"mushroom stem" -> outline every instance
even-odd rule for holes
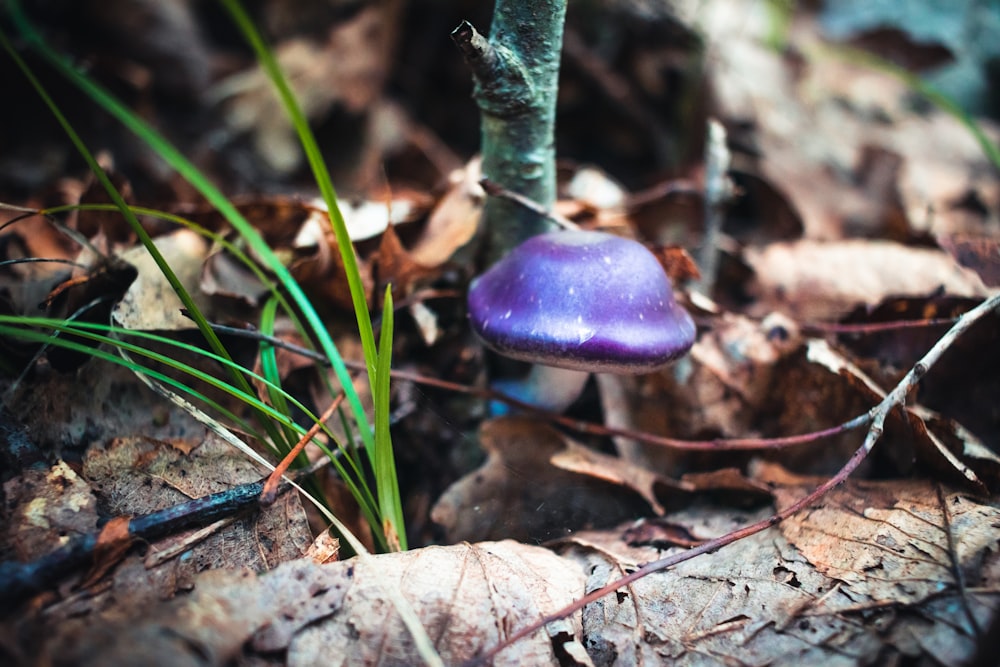
[[[525,378],[500,380],[493,384],[494,389],[511,397],[545,410],[561,413],[580,396],[590,375],[587,371],[575,370],[537,364],[533,364],[529,374]],[[511,407],[495,402],[491,407],[491,411],[496,416],[510,413]]]

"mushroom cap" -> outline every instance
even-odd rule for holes
[[[675,301],[669,279],[654,255],[639,242],[600,232],[588,231],[559,231],[535,236],[520,245],[471,283],[468,298],[468,311],[473,329],[485,344],[506,357],[529,362],[592,372],[643,373],[659,369],[687,352],[695,340],[695,326],[689,314]]]

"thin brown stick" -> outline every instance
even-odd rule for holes
[[[487,400],[496,400],[504,402],[521,410],[578,432],[596,436],[629,438],[646,444],[687,451],[775,450],[805,444],[855,429],[867,423],[869,419],[867,414],[859,415],[838,425],[808,433],[772,438],[720,438],[708,440],[690,440],[671,438],[650,433],[606,426],[601,424],[575,419],[544,410],[491,389],[466,385],[403,370],[390,370],[391,378],[478,397]],[[223,333],[250,338],[268,343],[325,364],[327,360],[321,353],[260,332],[254,329],[212,324],[213,329]],[[345,365],[353,370],[365,370],[364,363],[344,359]]]
[[[265,507],[271,505],[276,498],[280,482],[292,463],[305,447],[317,434],[325,422],[331,418],[334,412],[346,398],[346,392],[341,392],[332,402],[323,414],[300,439],[297,443],[274,469],[269,476],[261,493],[260,504]]]
[[[706,542],[691,549],[648,563],[632,573],[588,594],[571,604],[517,631],[500,644],[466,664],[471,665],[485,664],[503,649],[543,628],[547,624],[567,617],[593,602],[653,573],[662,571],[700,555],[709,553],[773,526],[815,502],[832,489],[841,484],[852,474],[872,450],[883,433],[885,419],[892,410],[905,408],[905,398],[947,349],[977,321],[988,313],[1000,307],[1000,294],[991,297],[963,315],[913,367],[886,397],[866,414],[870,426],[864,441],[838,473],[819,486],[814,491],[768,518]]]
[[[488,195],[510,201],[531,212],[548,219],[567,230],[576,230],[581,229],[578,225],[567,218],[547,209],[542,205],[527,197],[510,190],[487,178],[481,178],[479,184]]]
[[[838,324],[839,323],[816,323],[801,325],[801,331],[812,334],[843,333],[855,333],[866,334],[912,328],[927,328],[954,324],[958,318],[953,317],[949,318],[934,318],[914,320],[895,320],[883,322]]]

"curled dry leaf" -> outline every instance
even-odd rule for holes
[[[397,234],[392,227],[388,227],[382,235],[375,265],[375,270],[379,292],[383,291],[387,285],[392,285],[394,298],[398,300],[401,296],[410,292],[421,283],[427,281],[438,273],[436,269],[422,265],[413,259],[413,255],[404,248]]]
[[[988,452],[973,435],[962,430],[964,437],[956,437],[955,431],[960,426],[952,424],[952,429],[947,428],[950,423],[939,419],[935,422],[940,431],[929,429],[926,419],[937,416],[919,405],[907,406],[902,416],[897,410],[891,413],[886,421],[885,432],[880,446],[883,450],[893,447],[906,447],[904,451],[891,452],[896,460],[905,464],[915,454],[918,461],[942,479],[955,483],[963,483],[978,491],[985,491],[986,487],[973,468],[963,460],[963,456],[988,472],[995,474],[998,458],[983,456]],[[848,381],[853,389],[870,405],[877,405],[887,393],[856,365],[823,340],[809,340],[807,348],[808,360]]]
[[[195,328],[194,323],[181,313],[183,305],[171,286],[146,249],[141,244],[123,253],[120,258],[138,269],[138,276],[113,311],[114,320],[124,328],[139,330],[165,330],[174,331]],[[185,229],[181,229],[156,239],[154,243],[181,283],[193,297],[199,308],[209,317],[212,312],[211,303],[207,295],[199,288],[202,266],[208,252],[208,243],[195,232]]]
[[[452,173],[449,178],[449,189],[432,211],[422,234],[411,250],[412,259],[425,266],[439,267],[451,261],[460,262],[471,260],[475,250],[477,235],[485,194],[479,183],[481,177],[480,164],[477,157],[463,168]]]
[[[645,500],[656,514],[661,515],[666,511],[658,498],[657,486],[661,492],[667,487],[676,488],[685,488],[676,483],[643,467],[632,464],[619,458],[600,453],[568,440],[565,450],[556,453],[549,458],[550,463],[557,468],[622,486],[633,490]]]
[[[140,613],[126,619],[114,612],[65,622],[32,651],[50,659],[57,657],[68,664],[118,664],[126,656],[131,664],[164,665],[250,665],[283,651],[287,665],[421,665],[411,637],[385,594],[388,587],[399,590],[415,612],[445,664],[458,665],[495,646],[513,631],[557,610],[581,594],[584,576],[575,565],[542,548],[507,542],[437,547],[321,565],[306,559],[287,562],[264,576],[245,570],[216,570],[197,577],[192,594],[169,602],[144,607]],[[493,665],[556,665],[556,651],[583,657],[573,664],[590,664],[579,644],[580,616],[550,625],[549,634],[539,632],[498,654]]]

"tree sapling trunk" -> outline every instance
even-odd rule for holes
[[[474,74],[476,99],[481,115],[482,175],[507,189],[529,198],[548,210],[554,205],[556,193],[554,130],[559,66],[567,0],[497,0],[488,40],[465,21],[451,34]],[[491,263],[528,238],[549,231],[553,226],[549,220],[508,200],[492,197],[487,200],[483,219],[487,232],[487,256]]]

